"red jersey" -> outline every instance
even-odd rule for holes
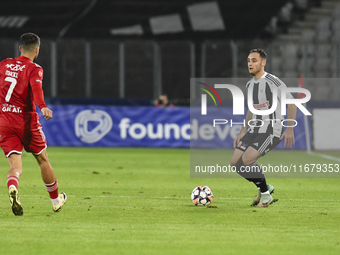
[[[46,107],[43,94],[42,86],[43,70],[41,66],[32,62],[29,58],[22,56],[13,59],[11,58],[3,60],[0,64],[0,126],[5,126],[17,128],[34,129],[41,126],[38,119],[38,115],[36,112],[36,103],[40,109]]]

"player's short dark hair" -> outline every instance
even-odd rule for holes
[[[24,33],[20,38],[20,44],[23,50],[28,51],[34,50],[35,48],[40,46],[40,39],[36,34],[32,33]]]
[[[263,49],[259,48],[255,48],[255,49],[250,50],[249,54],[252,53],[259,53],[260,56],[262,60],[266,60],[267,59],[267,55],[265,51]]]

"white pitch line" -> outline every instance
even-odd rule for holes
[[[162,197],[154,196],[156,197],[144,196],[107,196],[103,195],[95,196],[90,195],[84,196],[68,195],[68,197],[79,197],[80,199],[89,198],[140,198],[159,199],[181,199],[190,200],[190,196],[189,198],[185,197]],[[232,197],[234,198],[228,197],[214,197],[214,199],[227,200],[249,200],[253,199],[252,197],[246,198]],[[300,201],[307,201],[311,202],[320,201],[320,199],[295,199],[289,198],[289,200]],[[340,199],[322,199],[323,202],[340,202]],[[43,197],[43,195],[28,195],[23,194],[19,196],[23,197]],[[0,196],[9,196],[4,194],[0,194]]]
[[[340,158],[332,156],[325,154],[313,152],[309,152],[308,154],[317,156],[328,159],[340,162]]]

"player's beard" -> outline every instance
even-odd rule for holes
[[[252,70],[253,72],[250,73],[250,75],[252,75],[253,77],[257,76],[255,75],[261,71],[259,70],[258,70],[254,72],[254,71],[254,69]]]
[[[249,72],[251,76],[252,75],[254,78],[259,72],[260,74],[262,67],[261,69],[261,65],[259,68],[253,68],[252,73]]]

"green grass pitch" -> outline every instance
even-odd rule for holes
[[[340,254],[340,178],[290,179],[271,178],[267,181],[275,187],[274,197],[280,200],[267,208],[255,208],[249,206],[257,191],[255,186],[240,178],[218,179],[200,179],[190,178],[190,151],[186,149],[149,149],[137,148],[133,149],[103,148],[48,148],[48,153],[59,182],[59,191],[67,193],[69,199],[60,213],[54,213],[48,194],[42,182],[37,164],[30,154],[23,154],[23,173],[20,180],[19,193],[24,212],[23,217],[16,217],[12,213],[8,199],[6,184],[7,162],[4,157],[0,162],[1,169],[0,196],[0,254],[82,254],[238,254],[284,255],[293,254]],[[260,161],[270,163],[285,163],[290,158],[299,163],[340,163],[297,151],[274,151]],[[208,185],[214,193],[214,200],[211,208],[195,207],[190,199],[191,190],[198,185]],[[331,153],[332,156],[340,157],[339,153]],[[232,151],[225,158],[230,159]]]

